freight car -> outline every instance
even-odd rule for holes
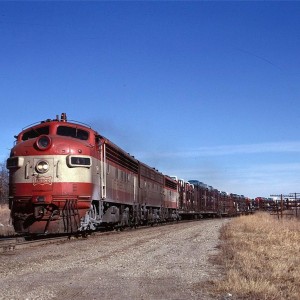
[[[229,194],[220,192],[197,181],[186,182],[166,175],[136,159],[86,124],[73,121],[69,122],[65,113],[60,116],[31,125],[21,131],[16,137],[15,144],[7,161],[7,167],[9,171],[9,200],[14,228],[19,233],[39,234],[70,233],[82,230],[93,230],[99,227],[110,227],[137,226],[143,224],[151,224],[184,218],[195,218],[214,215],[234,215],[237,211],[237,200]]]

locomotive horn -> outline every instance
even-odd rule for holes
[[[67,120],[67,118],[66,113],[62,113],[61,116],[61,120],[62,122],[66,122]]]

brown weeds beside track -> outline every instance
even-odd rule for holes
[[[230,299],[254,299],[299,300],[300,290],[300,221],[295,218],[287,218],[279,219],[275,216],[265,213],[258,213],[252,216],[237,218],[222,228],[221,233],[222,242],[221,247],[221,252],[217,262],[224,266],[226,273],[224,279],[216,282],[217,290],[225,294],[231,294]]]

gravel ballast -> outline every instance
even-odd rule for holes
[[[0,299],[111,299],[115,300],[122,299],[164,300],[171,299],[217,299],[205,293],[205,284],[211,279],[220,276],[220,270],[210,262],[209,257],[217,253],[219,230],[229,219],[213,219],[185,223],[157,226],[135,230],[129,230],[96,236],[92,236],[86,239],[77,239],[66,242],[33,247],[0,255]]]

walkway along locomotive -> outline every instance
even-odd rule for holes
[[[233,215],[239,212],[241,206],[245,211],[251,208],[244,197],[237,197],[220,192],[197,181],[186,182],[163,174],[136,159],[87,125],[77,122],[68,122],[66,114],[62,113],[60,118],[46,120],[23,129],[16,137],[16,141],[7,161],[7,167],[9,171],[9,200],[15,232],[35,234],[76,232],[80,230],[95,229],[101,226],[134,226],[178,219],[182,217],[198,218],[207,215]]]

